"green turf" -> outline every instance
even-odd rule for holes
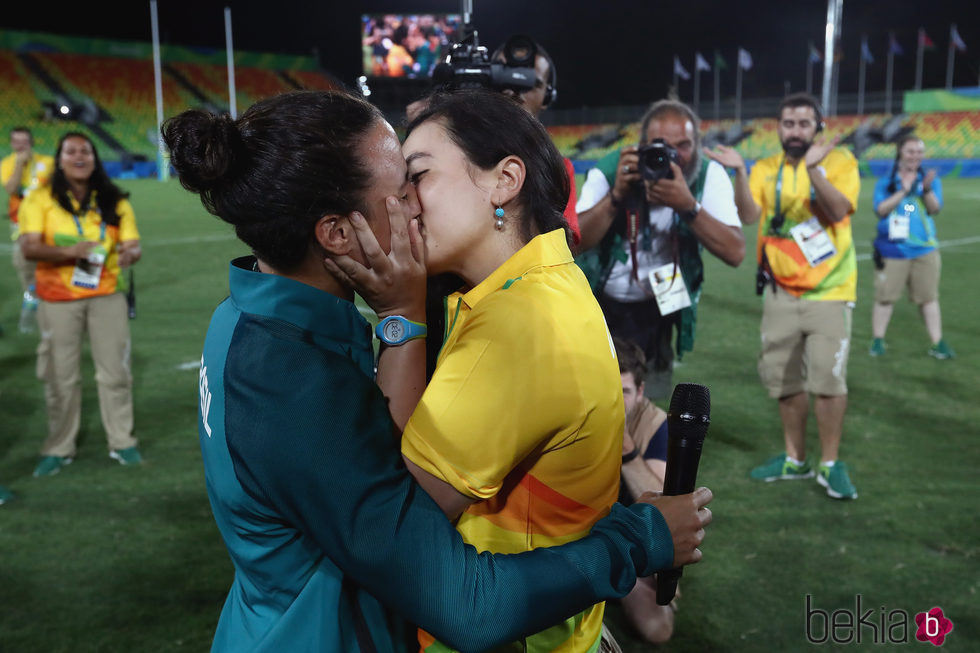
[[[960,357],[943,363],[927,357],[928,339],[913,305],[898,304],[888,334],[889,353],[879,360],[868,357],[872,287],[870,185],[866,179],[854,232],[862,257],[849,372],[850,402],[842,450],[861,497],[853,503],[832,502],[815,483],[758,484],[748,481],[748,469],[781,448],[776,404],[765,395],[755,372],[761,304],[755,295],[752,256],[736,271],[708,259],[696,348],[674,373],[674,380],[706,383],[712,391],[712,421],[698,479],[717,493],[703,563],[685,571],[675,637],[664,651],[797,651],[809,648],[805,634],[805,595],[822,610],[854,609],[855,595],[862,595],[863,608],[917,612],[939,605],[955,625],[944,650],[974,651],[980,638],[977,602],[980,579],[976,509],[980,449],[976,445],[980,412],[973,394],[980,374],[976,338],[980,309],[975,299],[980,241],[943,249],[942,305],[946,336]],[[0,508],[0,651],[201,651],[208,647],[233,570],[209,512],[196,436],[197,370],[177,367],[197,360],[211,310],[227,294],[226,261],[246,250],[223,223],[205,214],[198,201],[175,182],[128,181],[141,230],[145,257],[137,267],[138,317],[132,324],[137,432],[147,464],[139,469],[124,468],[108,458],[99,418],[91,362],[85,354],[82,430],[77,461],[53,478],[30,477],[45,430],[42,387],[33,375],[35,337],[15,333],[20,302],[7,248],[0,250],[0,320],[7,333],[0,340],[0,482],[17,492],[16,500]],[[937,220],[941,241],[980,239],[976,211],[980,182],[947,179],[947,208]],[[627,652],[646,650],[623,626],[621,609],[611,604],[608,620]],[[862,646],[848,645],[841,650],[887,650],[891,647],[869,645],[870,631],[864,628]],[[747,231],[751,253],[755,231]]]

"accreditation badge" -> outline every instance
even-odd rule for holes
[[[908,239],[910,235],[910,216],[915,210],[915,205],[910,203],[905,203],[903,207],[905,213],[901,213],[894,211],[889,215],[888,222],[888,239],[891,241],[903,241]]]
[[[71,280],[71,285],[77,287],[87,289],[95,289],[98,287],[107,254],[107,250],[102,245],[98,245],[92,249],[87,257],[77,259]]]
[[[836,254],[836,248],[817,218],[814,216],[793,228],[789,231],[812,268]]]
[[[679,268],[673,263],[668,263],[650,271],[649,278],[658,306],[661,315],[665,316],[690,306],[691,302],[689,293]]]

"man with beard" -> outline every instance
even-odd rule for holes
[[[676,154],[669,156],[670,175],[656,180],[644,178],[640,168],[641,148],[632,145],[606,155],[587,175],[577,206],[582,237],[580,251],[596,248],[578,259],[590,278],[612,335],[637,343],[643,349],[650,367],[645,383],[648,397],[668,397],[675,349],[679,357],[693,348],[695,313],[703,279],[702,246],[729,265],[737,267],[744,257],[745,244],[729,177],[722,166],[701,156],[699,119],[687,105],[670,99],[655,102],[641,119],[641,147],[657,142],[670,147]]]
[[[805,435],[811,393],[822,452],[816,480],[836,499],[857,499],[857,493],[838,454],[847,402],[846,370],[851,332],[851,314],[856,296],[857,269],[850,219],[856,209],[860,185],[857,161],[851,152],[835,147],[839,139],[817,136],[824,126],[818,101],[807,93],[787,96],[779,106],[777,131],[784,152],[757,161],[748,176],[743,158],[730,148],[720,147],[708,156],[736,171],[735,196],[741,220],[746,224],[759,223],[757,291],[764,295],[761,329],[762,345],[758,366],[760,377],[772,398],[778,399],[786,450],[751,471],[752,479],[767,481],[813,478],[815,472],[806,460]]]

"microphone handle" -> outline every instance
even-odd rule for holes
[[[667,496],[674,496],[694,492],[696,477],[703,441],[693,438],[678,438],[673,440],[668,440],[668,464],[666,468],[663,494]],[[677,585],[683,571],[682,567],[659,571],[656,580],[657,605],[668,605],[675,596]]]

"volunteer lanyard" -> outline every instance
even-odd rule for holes
[[[786,216],[782,216],[781,207],[781,199],[783,180],[783,173],[785,161],[785,156],[781,158],[779,167],[776,178],[775,189],[775,196],[773,220],[770,223],[770,230],[781,236],[781,232]],[[814,189],[811,182],[810,194],[811,204],[816,198]],[[772,224],[773,222],[778,220],[778,224]]]
[[[84,237],[84,233],[78,214],[72,214],[72,217],[79,235],[80,236]],[[99,242],[102,243],[105,241],[106,225],[103,220],[100,224],[100,235]]]

